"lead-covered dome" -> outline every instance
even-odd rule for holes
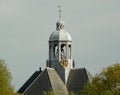
[[[72,41],[72,40],[71,36],[68,32],[64,31],[64,22],[60,21],[56,23],[56,31],[51,34],[49,40],[50,41]]]

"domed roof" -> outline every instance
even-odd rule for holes
[[[61,31],[56,31],[52,33],[49,39],[49,41],[72,41],[71,35],[67,32],[63,30],[59,30]]]
[[[64,23],[61,21],[60,21],[56,23],[56,31],[52,33],[49,39],[49,41],[72,41],[72,40],[71,36],[68,32],[64,31]]]

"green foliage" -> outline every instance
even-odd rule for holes
[[[58,94],[53,92],[53,90],[47,90],[49,91],[44,91],[42,95],[64,95],[62,94]],[[79,94],[75,94],[75,93],[71,91],[69,94],[70,95],[77,95]]]
[[[44,91],[42,95],[57,95],[52,91],[54,90],[47,90],[49,91]]]
[[[7,66],[5,64],[4,60],[0,59],[0,95],[8,95],[13,94],[13,89],[10,83],[11,81],[11,75],[7,68]]]
[[[103,69],[103,70],[100,74],[96,75],[96,77],[92,80],[94,81],[90,82],[87,83],[82,91],[81,95],[120,95],[120,64],[116,64],[112,65],[108,67]]]
[[[69,91],[69,95],[79,95],[75,93],[76,92],[71,91],[70,93]]]

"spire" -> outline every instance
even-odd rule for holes
[[[64,22],[61,21],[62,15],[61,14],[62,12],[61,7],[60,0],[58,0],[58,11],[59,15],[58,13],[59,20],[56,24],[56,30],[59,31],[64,29]]]
[[[59,14],[59,21],[61,21],[61,16],[62,18],[61,13],[62,13],[61,6],[61,5],[58,5],[58,9],[60,10],[58,10]]]
[[[60,0],[58,0],[58,10],[59,16],[58,14],[59,18],[59,21],[61,21],[61,16],[62,18],[61,14],[62,12],[61,7]]]

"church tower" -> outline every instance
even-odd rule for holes
[[[59,15],[59,20],[56,24],[56,31],[51,34],[49,38],[49,60],[47,62],[47,67],[54,68],[57,72],[65,84],[67,83],[67,81],[69,74],[70,70],[74,68],[74,64],[72,58],[72,49],[71,51],[72,45],[72,39],[70,34],[64,30],[64,23],[65,22],[61,21],[60,17],[61,19],[61,15],[60,13]],[[61,9],[60,12],[61,13]]]
[[[42,71],[40,67],[40,70],[34,72],[33,74],[24,84],[18,91],[18,93],[20,93],[23,95],[43,95],[43,92],[45,91],[54,90],[52,91],[56,94],[54,95],[69,95],[69,92],[73,91],[74,92],[79,92],[84,86],[88,81],[92,81],[92,75],[88,72],[86,68],[75,68],[75,66],[74,62],[72,58],[72,39],[70,34],[64,30],[64,23],[61,19],[61,8],[59,4],[59,20],[56,24],[56,30],[50,35],[48,43],[49,43],[49,57],[46,63],[46,68],[43,70]]]

